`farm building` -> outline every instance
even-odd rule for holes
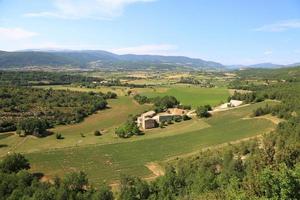
[[[153,128],[157,126],[157,124],[171,120],[173,120],[173,118],[177,116],[181,116],[187,114],[187,111],[182,109],[174,108],[170,108],[172,109],[169,109],[165,112],[156,114],[154,111],[149,111],[145,113],[143,113],[139,118],[138,116],[137,122],[138,126],[142,128],[143,129],[148,129]]]
[[[243,104],[243,101],[235,100],[230,100],[230,102],[226,103],[223,104],[216,108],[218,110],[222,110],[233,107],[237,107]]]
[[[230,100],[229,105],[230,103],[230,107],[235,107],[240,106],[243,102],[244,101],[234,100]]]
[[[154,111],[149,111],[145,113],[143,113],[139,118],[138,116],[137,122],[138,126],[144,129],[148,129],[153,128],[156,126],[156,121],[151,118],[157,113]]]

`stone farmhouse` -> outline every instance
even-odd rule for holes
[[[165,112],[161,113],[157,113],[154,111],[149,111],[145,113],[143,113],[139,118],[138,116],[137,122],[138,126],[143,129],[149,129],[157,127],[158,124],[171,120],[175,117],[177,116],[181,116],[186,115],[188,111],[183,109],[175,108],[170,108]]]

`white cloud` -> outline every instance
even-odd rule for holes
[[[271,50],[266,50],[264,53],[264,55],[269,55],[273,54],[273,51]]]
[[[152,2],[156,0],[52,0],[55,8],[53,11],[46,11],[40,12],[26,13],[25,16],[32,17],[51,17],[67,19],[81,19],[83,18],[103,20],[104,19],[108,20],[120,16],[123,12],[125,7],[131,4],[141,2]]]
[[[10,40],[20,40],[30,38],[34,36],[38,35],[38,33],[30,31],[20,28],[8,28],[0,27],[0,40],[5,40],[3,41]]]
[[[255,31],[270,32],[280,32],[285,31],[291,29],[295,29],[300,28],[300,19],[292,19],[294,20],[290,20],[280,21],[276,23],[265,25],[261,27],[254,29]]]
[[[175,45],[167,44],[154,44],[150,45],[145,45],[129,47],[119,48],[109,50],[111,51],[118,54],[140,54],[140,55],[144,54],[153,55],[157,54],[162,55],[169,55],[173,52],[179,48]]]

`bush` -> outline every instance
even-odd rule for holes
[[[180,116],[175,116],[174,119],[175,122],[181,122],[182,121],[182,117]]]
[[[207,111],[209,111],[209,107],[207,106],[201,106],[196,109],[196,113],[199,118],[206,118],[211,116],[211,114]]]
[[[101,136],[102,135],[100,131],[99,130],[95,130],[97,131],[94,131],[94,135],[97,136]]]
[[[188,116],[186,115],[185,115],[183,115],[182,118],[184,121],[192,119]]]
[[[141,135],[143,134],[139,129],[137,125],[134,120],[134,119],[130,118],[132,119],[130,119],[123,125],[119,127],[115,130],[115,134],[122,138],[128,138],[134,135]]]
[[[61,135],[63,134],[57,133],[56,134],[56,139],[61,140],[59,139],[63,139],[65,138]]]
[[[14,153],[14,154],[9,155],[4,158],[0,164],[0,171],[4,172],[5,173],[16,173],[20,171],[21,170],[26,169],[30,169],[30,165],[28,161],[23,155]]]

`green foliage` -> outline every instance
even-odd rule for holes
[[[143,200],[148,199],[148,198],[150,194],[150,190],[148,185],[147,182],[144,181],[136,177],[124,176],[122,176],[120,182],[120,199],[125,200]]]
[[[46,134],[46,129],[50,127],[50,126],[45,119],[33,118],[25,118],[20,121],[17,126],[19,131],[24,131],[25,135],[32,134],[36,136],[42,136]]]
[[[30,168],[30,165],[28,161],[23,155],[14,153],[15,154],[10,154],[8,155],[1,161],[0,166],[0,172],[9,173],[16,173],[20,171],[21,170],[26,169],[26,170]]]
[[[119,127],[115,130],[115,134],[119,136],[121,138],[129,138],[134,135],[141,135],[143,134],[138,127],[136,123],[133,118],[132,120],[131,118],[129,119],[128,119],[126,123]]]
[[[80,75],[73,74],[61,72],[57,72],[35,71],[0,71],[0,85],[9,85],[22,86],[43,85],[64,85],[77,83],[78,84],[90,83],[95,81],[98,82],[102,81],[104,79],[99,78],[82,76]]]
[[[94,113],[99,110],[105,109],[107,104],[105,98],[112,97],[114,93],[108,93],[109,95],[104,98],[104,94],[89,93],[69,91],[55,90],[49,89],[47,90],[23,87],[0,87],[0,131],[12,131],[16,130],[18,124],[19,129],[22,130],[27,134],[32,134],[43,135],[45,129],[58,124],[67,124],[80,122],[87,116]]]
[[[57,137],[55,138],[59,140],[63,139],[64,139],[64,138],[61,133],[56,133],[55,137]]]
[[[211,116],[211,113],[210,115],[209,110],[211,110],[211,107],[208,105],[204,105],[206,106],[201,106],[196,109],[196,115],[200,118],[207,118]]]
[[[145,96],[137,95],[135,95],[134,98],[139,104],[152,103],[154,104],[156,108],[154,109],[158,112],[164,111],[165,109],[169,108],[173,108],[179,106],[180,103],[175,97],[171,96],[166,96],[160,97],[158,96],[153,98],[149,98]]]
[[[192,119],[187,115],[183,115],[182,117],[183,121],[186,121]]]
[[[27,171],[25,170],[29,169],[29,163],[22,155],[18,154],[6,156],[1,163],[0,178],[0,199],[40,199],[59,200],[63,199],[84,200],[114,200],[113,194],[109,186],[102,184],[99,188],[95,189],[90,185],[86,174],[82,172],[73,172],[67,175],[61,179],[56,177],[53,181],[53,183],[42,182],[35,176]]]

